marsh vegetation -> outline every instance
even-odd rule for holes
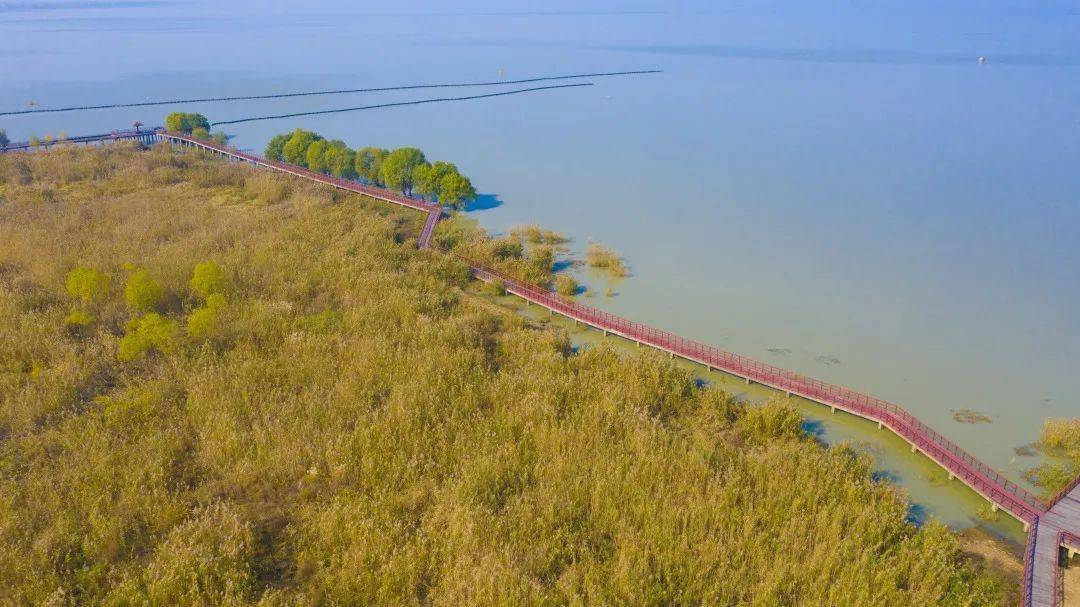
[[[807,436],[797,412],[781,403],[747,407],[656,354],[620,355],[602,346],[575,352],[564,335],[532,329],[520,318],[491,307],[464,265],[438,252],[413,247],[418,220],[371,201],[187,153],[113,146],[0,157],[0,603],[139,605],[567,604],[872,605],[998,605],[1006,601],[1011,587],[964,556],[954,535],[939,523],[913,526],[904,494],[873,479],[871,461],[845,446],[826,448]],[[553,254],[549,244],[525,253],[515,239],[487,239],[453,221],[438,232],[441,242],[550,282]]]

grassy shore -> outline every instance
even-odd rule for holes
[[[415,250],[416,218],[367,201],[192,154],[117,146],[0,157],[0,604],[186,604],[250,605],[443,604],[1003,605],[1013,587],[962,553],[958,539],[941,524],[910,525],[904,495],[873,479],[870,461],[848,448],[825,448],[804,433],[800,415],[782,403],[748,407],[721,391],[701,386],[688,370],[655,353],[621,354],[601,345],[576,353],[564,333],[532,329],[526,320],[474,294],[467,268],[434,251]],[[543,276],[535,259],[510,252],[506,263]]]

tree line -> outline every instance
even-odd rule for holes
[[[410,196],[418,194],[425,199],[459,210],[478,195],[469,178],[460,173],[455,164],[441,161],[429,162],[422,151],[413,147],[405,147],[389,150],[377,147],[365,147],[354,150],[340,139],[327,140],[315,132],[297,129],[289,133],[280,134],[271,139],[265,150],[265,157],[305,167],[310,170],[346,179],[358,179],[373,185],[394,189]]]

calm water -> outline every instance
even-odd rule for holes
[[[488,198],[474,216],[493,231],[532,221],[565,231],[580,250],[593,238],[624,252],[636,275],[590,303],[688,336],[896,401],[992,464],[1017,477],[1034,460],[1016,457],[1013,448],[1034,440],[1045,416],[1080,415],[1080,52],[1080,2],[1044,2],[881,2],[855,9],[820,0],[784,1],[769,4],[637,2],[550,3],[541,11],[520,3],[399,3],[193,2],[0,2],[0,108],[19,109],[35,99],[42,107],[190,96],[209,96],[534,76],[660,67],[661,75],[595,80],[597,86],[506,98],[244,124],[228,128],[237,146],[257,150],[275,133],[301,126],[360,145],[417,145],[434,158],[454,159]],[[419,91],[0,118],[13,140],[44,133],[87,133],[124,127],[136,119],[155,125],[173,108],[202,112],[216,120],[441,96],[446,91]],[[963,425],[952,420],[950,409],[971,408],[991,416],[991,424]],[[851,428],[834,435],[865,439],[866,428]],[[907,468],[905,483],[918,492],[918,474]],[[603,292],[604,280],[586,275],[587,282]]]

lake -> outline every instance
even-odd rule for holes
[[[731,350],[897,402],[984,460],[1017,478],[1038,461],[1013,450],[1036,439],[1043,418],[1080,415],[1080,237],[1080,5],[1073,2],[877,2],[861,8],[816,0],[786,0],[763,7],[742,3],[548,3],[540,10],[523,3],[444,3],[250,2],[0,2],[0,110],[40,107],[443,82],[481,81],[616,70],[661,69],[662,74],[588,79],[596,85],[488,99],[230,125],[234,146],[257,151],[276,133],[302,126],[358,146],[418,146],[432,159],[454,160],[485,196],[471,215],[493,232],[531,221],[565,232],[579,253],[593,239],[625,254],[634,276],[611,286],[617,295],[604,297],[605,278],[579,272],[596,294],[585,302]],[[488,92],[492,89],[424,90],[0,117],[12,140],[48,133],[86,134],[126,127],[136,120],[159,125],[169,110],[197,111],[219,120]],[[953,420],[954,410],[983,412],[992,422],[966,425]],[[875,440],[867,429],[825,431],[824,437]],[[920,498],[916,471],[893,474]],[[884,454],[882,467],[895,467],[902,456]],[[965,518],[930,504],[958,526]]]

